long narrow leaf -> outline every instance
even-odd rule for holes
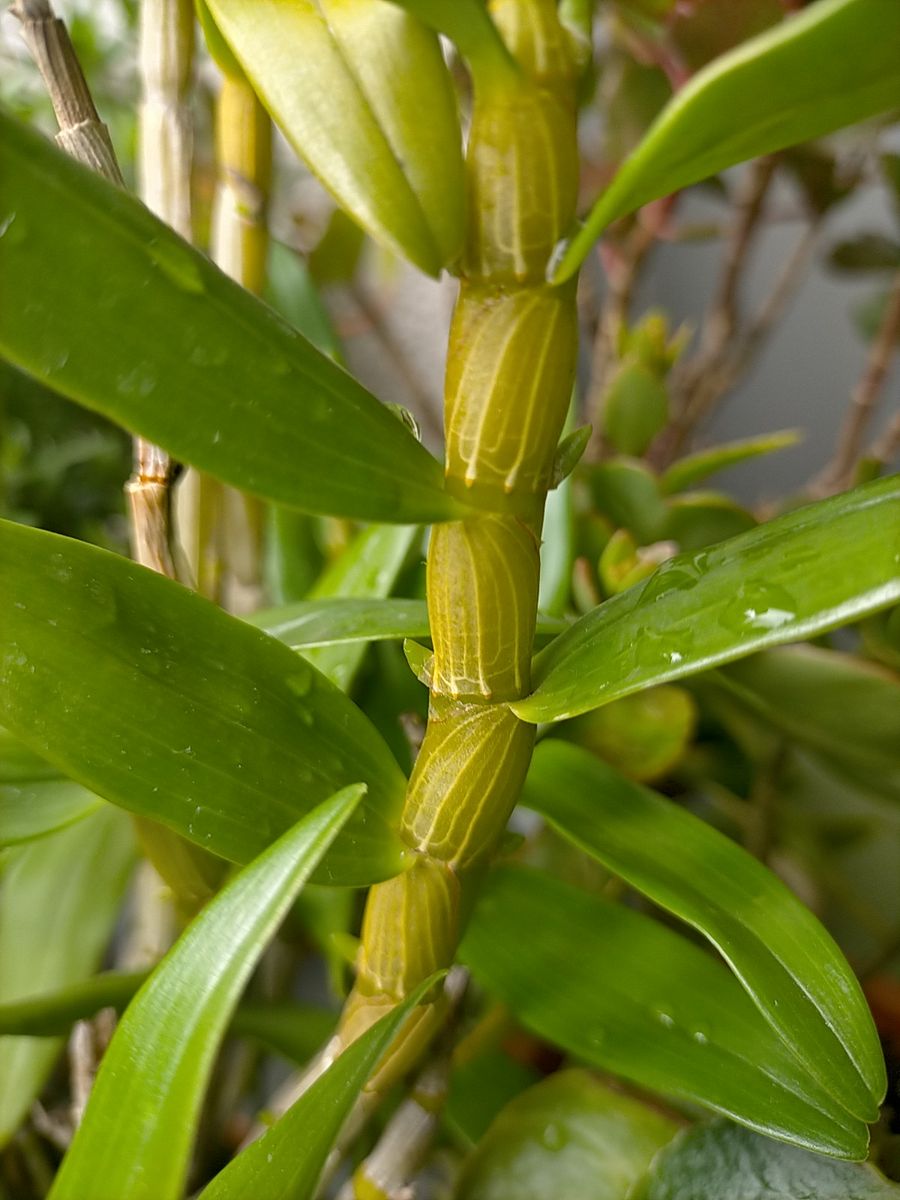
[[[426,601],[406,598],[377,599],[354,597],[331,597],[323,599],[298,601],[279,608],[260,611],[245,619],[295,649],[332,646],[358,642],[430,637],[430,629]],[[536,627],[536,641],[545,642],[565,630],[566,622],[562,619],[539,614]]]
[[[333,598],[358,598],[383,599],[389,595],[417,537],[421,538],[421,530],[415,526],[374,526],[361,531],[312,589],[309,595],[310,600],[325,600]],[[346,643],[307,651],[304,656],[321,672],[344,691],[349,691],[363,661],[366,646],[362,643]]]
[[[329,1153],[358,1096],[411,1011],[440,978],[439,973],[425,981],[398,1005],[345,1050],[334,1063],[295,1103],[262,1138],[250,1145],[217,1176],[202,1193],[202,1200],[240,1200],[251,1195],[256,1200],[310,1200]]]
[[[651,899],[700,931],[719,949],[764,1016],[809,1073],[857,1118],[874,1122],[886,1089],[885,1065],[873,1021],[856,978],[827,932],[776,876],[724,835],[658,794],[627,779],[581,748],[551,739],[538,746],[522,802],[547,816],[559,831]]]
[[[618,595],[580,619],[537,658],[535,674],[537,686],[532,695],[511,706],[525,721],[544,722],[570,717],[632,692],[707,669],[774,645],[800,640],[858,619],[900,600],[897,535],[900,524],[900,476],[895,475],[790,513],[701,552],[673,558],[643,582]]]
[[[711,62],[673,98],[591,211],[583,228],[572,240],[555,271],[554,282],[562,282],[577,270],[604,229],[613,221],[656,198],[670,194],[736,164],[822,135],[893,108],[899,103],[896,66],[900,53],[900,8],[895,0],[819,0],[809,8]]]
[[[786,1049],[726,967],[694,945],[646,916],[580,891],[536,871],[506,868],[493,873],[477,906],[460,953],[481,983],[508,1005],[524,1024],[585,1062],[614,1072],[656,1091],[696,1101],[768,1135],[837,1157],[859,1159],[866,1154],[867,1130],[809,1076]]]
[[[51,1200],[107,1200],[112,1196],[138,1200],[179,1200],[184,1190],[192,1139],[212,1064],[229,1019],[253,967],[307,879],[365,791],[360,785],[345,789],[313,811],[235,877],[195,919],[151,975],[125,1013],[105,1055],[83,1119],[50,1192]]]
[[[67,157],[45,140],[0,111],[0,276],[13,303],[5,304],[0,329],[0,354],[59,391],[161,445],[174,456],[250,493],[309,511],[399,523],[440,520],[457,513],[459,506],[444,493],[441,468],[399,421],[366,390],[267,307],[238,286],[131,197]]]
[[[406,783],[390,751],[364,715],[333,685],[286,647],[177,584],[105,551],[41,531],[0,521],[0,720],[69,776],[115,804],[162,822],[206,849],[238,863],[248,861],[319,802],[351,782],[365,781],[370,791],[318,875],[322,883],[365,884],[398,872],[403,852],[393,826]]]
[[[36,993],[77,984],[95,971],[115,926],[124,889],[134,858],[134,842],[128,819],[121,813],[107,805],[75,824],[32,843],[4,851],[0,861],[0,1006],[4,1007]],[[60,1050],[59,1039],[36,1040],[25,1036],[0,1036],[0,1145],[6,1142],[38,1095]]]

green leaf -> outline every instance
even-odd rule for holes
[[[262,1137],[246,1148],[201,1192],[202,1200],[240,1200],[251,1195],[258,1200],[311,1200],[328,1155],[357,1098],[412,1010],[441,978],[439,974],[427,979],[391,1011],[342,1052],[329,1068]]]
[[[0,783],[0,847],[32,840],[67,826],[96,810],[104,801],[77,783],[66,780],[37,780],[18,784]]]
[[[634,1193],[633,1200],[802,1200],[899,1200],[900,1187],[890,1183],[872,1165],[837,1163],[797,1148],[780,1145],[724,1121],[717,1121],[685,1131],[655,1159],[647,1178]]]
[[[663,492],[670,494],[682,491],[706,479],[711,475],[748,460],[797,445],[803,438],[800,430],[784,430],[756,437],[738,440],[698,451],[677,461],[664,472],[661,481]]]
[[[711,491],[700,491],[679,494],[669,500],[667,520],[665,530],[666,537],[677,543],[678,548],[684,552],[700,550],[745,532],[755,527],[757,522],[752,513],[739,505],[729,495]]]
[[[478,902],[460,952],[478,980],[510,1008],[526,1026],[588,1064],[603,1068],[665,1095],[681,1097],[711,1107],[759,1131],[840,1158],[864,1158],[868,1132],[801,1069],[727,969],[696,946],[644,915],[585,893],[536,871],[507,868],[493,872]]]
[[[44,532],[4,522],[0,525],[0,568],[5,584],[0,601],[0,720],[70,777],[115,804],[162,822],[194,843],[235,862],[247,862],[321,800],[350,783],[365,782],[370,791],[319,873],[320,881],[362,885],[398,872],[403,850],[394,829],[406,783],[390,751],[364,715],[316,670],[281,644],[177,584],[108,552]]]
[[[215,22],[272,116],[296,150],[342,206],[368,232],[433,276],[455,261],[461,251],[464,234],[464,196],[460,125],[452,83],[435,35],[410,16],[386,4],[373,5],[365,0],[298,0],[288,4],[274,0],[206,0]]]
[[[626,776],[640,782],[647,782],[669,773],[684,756],[693,738],[697,723],[697,704],[688,691],[676,685],[663,685],[621,699],[579,716],[559,727],[557,735],[582,747]]]
[[[900,679],[894,672],[847,654],[809,646],[786,648],[754,656],[704,678],[703,689],[721,690],[772,728],[816,752],[838,774],[876,794],[900,803]]]
[[[476,85],[487,86],[518,78],[519,67],[507,48],[483,3],[478,0],[391,0],[396,4],[454,42],[472,71]]]
[[[688,675],[774,645],[797,640],[855,621],[900,599],[896,529],[900,523],[900,476],[895,475],[787,514],[707,550],[670,559],[648,579],[586,614],[540,654],[535,665],[536,691],[511,706],[522,719],[541,723],[572,716],[634,691]]]
[[[443,491],[442,469],[383,405],[261,302],[244,291],[134,199],[68,158],[44,139],[0,112],[0,274],[9,293],[29,299],[5,307],[0,333],[0,354],[57,390],[159,444],[178,458],[252,494],[310,511],[400,523],[442,520],[460,509]]]
[[[572,239],[555,270],[553,282],[560,283],[575,272],[608,224],[645,204],[712,176],[734,164],[821,136],[897,106],[896,62],[900,51],[900,9],[894,0],[820,0],[803,11],[714,60],[675,95],[592,209],[583,228]]]
[[[60,779],[59,771],[44,759],[25,746],[7,730],[0,728],[0,783],[20,783]]]
[[[95,971],[118,919],[120,904],[135,853],[129,820],[108,805],[83,820],[32,843],[6,850],[0,858],[0,1005],[5,1006],[29,996],[79,982]],[[62,1045],[57,1039],[37,1041],[29,1037],[0,1037],[0,1146],[8,1140],[40,1092]]]
[[[583,1070],[568,1070],[557,1073],[517,1097],[500,1113],[466,1164],[455,1200],[548,1200],[552,1197],[563,1197],[567,1200],[625,1200],[629,1188],[642,1177],[654,1154],[672,1139],[678,1127],[665,1116],[608,1087]]]
[[[839,949],[813,915],[771,871],[720,832],[655,792],[630,781],[582,749],[552,739],[538,746],[522,801],[547,817],[562,834],[656,903],[700,931],[719,950],[756,1005],[800,1063],[852,1116],[874,1122],[886,1089],[885,1068],[877,1034],[861,988]]]
[[[430,637],[430,631],[426,601],[404,598],[375,599],[354,597],[334,597],[317,600],[297,601],[279,608],[263,610],[244,619],[295,649],[373,641]],[[562,619],[538,614],[536,639],[545,641],[556,636],[567,627]]]
[[[340,597],[384,599],[391,592],[417,538],[421,539],[421,530],[416,526],[373,526],[358,533],[353,541],[327,570],[308,595],[311,601]],[[304,657],[343,691],[349,691],[362,663],[366,648],[364,643],[356,642],[305,651]]]
[[[882,234],[873,232],[860,234],[840,242],[831,249],[828,259],[830,265],[838,270],[847,272],[896,271],[900,264],[900,243],[893,239]]]
[[[124,1010],[147,979],[149,971],[124,972],[108,971],[82,982],[48,992],[43,992],[0,1005],[0,1036],[57,1037],[67,1033],[75,1021],[91,1017],[104,1008],[111,1007],[120,1012]],[[266,1003],[243,1000],[234,1014],[228,1031],[236,1036],[253,1038],[280,1054],[301,1064],[306,1063],[332,1032],[336,1015],[328,1009],[291,1002]]]
[[[150,976],[125,1013],[104,1056],[84,1117],[49,1194],[52,1200],[101,1200],[113,1196],[139,1200],[178,1200],[183,1194],[193,1136],[215,1055],[233,1009],[252,970],[297,895],[358,802],[365,789],[360,785],[344,789],[304,818],[235,877],[192,922]]]
[[[663,536],[668,513],[660,493],[658,480],[644,463],[636,459],[617,456],[591,468],[586,474],[596,506],[616,527],[630,530],[640,544],[647,545]]]
[[[28,994],[17,1000],[0,1004],[0,1035],[19,1035],[31,1037],[52,1037],[64,1034],[78,1020],[92,1017],[104,1007],[111,1007],[121,1012],[147,978],[147,971],[129,972],[108,971],[69,985]]]

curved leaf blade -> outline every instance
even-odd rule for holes
[[[896,64],[900,51],[900,10],[894,0],[819,0],[813,5],[718,58],[698,73],[669,103],[595,205],[555,269],[553,281],[559,283],[571,276],[585,259],[595,241],[611,222],[658,198],[684,188],[738,163],[815,138],[898,106]]]
[[[464,193],[460,127],[453,87],[435,35],[405,13],[388,5],[354,0],[206,0],[215,22],[272,116],[300,156],[340,204],[369,233],[435,277],[460,255],[464,234]]]
[[[5,850],[0,861],[0,1007],[11,1007],[36,993],[79,983],[95,970],[115,927],[123,894],[134,860],[134,839],[127,818],[106,805],[83,820],[29,844]],[[4,1144],[24,1117],[44,1084],[62,1044],[55,1038],[39,1041],[30,1036],[0,1036],[0,1144]]]
[[[183,1193],[192,1139],[214,1056],[245,982],[281,920],[365,791],[360,784],[337,793],[302,820],[235,877],[192,922],[147,980],[125,1013],[103,1059],[84,1117],[49,1194],[52,1200],[101,1200],[114,1195],[134,1200],[178,1200]]]
[[[516,1097],[499,1113],[465,1165],[455,1200],[548,1200],[552,1197],[563,1197],[567,1200],[621,1200],[631,1195],[630,1188],[641,1179],[654,1155],[671,1140],[679,1127],[665,1115],[605,1085],[585,1070],[560,1070]]]
[[[726,967],[694,945],[646,916],[580,891],[537,871],[507,868],[493,872],[477,905],[460,954],[482,984],[507,1005],[527,1027],[589,1064],[606,1069],[663,1094],[679,1096],[714,1109],[762,1133],[822,1153],[849,1159],[864,1159],[868,1140],[866,1126],[852,1116],[800,1068]]]
[[[875,1121],[888,1084],[878,1036],[860,986],[837,946],[812,914],[777,877],[735,843],[698,818],[654,792],[628,780],[582,748],[551,739],[538,746],[522,802],[546,816],[562,834],[653,901],[697,929],[716,946],[764,1016],[807,1072],[855,1117]]]
[[[673,494],[694,486],[712,475],[752,459],[796,446],[802,439],[802,431],[789,429],[708,447],[682,457],[672,464],[662,475],[661,484],[664,493]]]
[[[163,823],[198,845],[234,862],[247,862],[319,802],[351,782],[365,781],[370,791],[318,875],[320,882],[362,885],[402,870],[403,850],[394,828],[406,782],[388,747],[366,717],[338,689],[286,647],[181,586],[106,551],[34,529],[0,521],[0,720],[65,774],[115,804]]]
[[[739,704],[773,730],[812,750],[832,771],[880,796],[900,803],[900,676],[891,670],[849,654],[812,646],[795,646],[757,655],[711,674],[701,682],[705,694],[721,693]]]
[[[328,1155],[357,1098],[412,1010],[442,976],[436,974],[425,981],[391,1011],[342,1052],[328,1069],[262,1137],[248,1146],[201,1193],[202,1200],[238,1200],[251,1194],[259,1200],[311,1200]]]
[[[100,807],[103,801],[85,788],[71,781],[58,779],[29,781],[22,783],[0,783],[0,847],[31,841],[74,823]]]
[[[0,331],[0,354],[65,395],[165,447],[173,456],[248,492],[307,511],[398,523],[443,520],[460,510],[443,490],[442,469],[397,419],[366,390],[267,307],[237,285],[133,198],[68,158],[47,141],[0,111],[0,274],[10,295],[23,297],[22,303],[5,305]]]
[[[900,600],[900,476],[895,475],[797,510],[705,550],[669,560],[649,578],[589,612],[541,653],[535,664],[536,689],[530,696],[511,706],[522,719],[539,723],[573,716],[643,688],[690,675],[774,645],[800,640],[858,619]]]
[[[837,1163],[797,1148],[780,1145],[724,1121],[716,1121],[684,1131],[654,1161],[646,1179],[636,1190],[632,1200],[721,1200],[725,1197],[738,1197],[742,1200],[795,1200],[799,1197],[813,1197],[817,1200],[899,1200],[900,1186],[890,1183],[870,1164]]]
[[[325,600],[336,598],[383,599],[391,592],[417,538],[421,538],[421,529],[415,526],[386,526],[370,526],[361,531],[324,573],[309,593],[309,600]],[[345,692],[349,691],[361,667],[365,653],[366,645],[358,642],[306,650],[304,657],[328,678]]]
[[[430,631],[426,601],[407,598],[379,598],[338,596],[320,599],[297,601],[276,609],[263,610],[243,619],[295,649],[301,649],[375,641],[430,637]],[[546,641],[561,633],[568,625],[560,618],[538,614],[535,640]]]

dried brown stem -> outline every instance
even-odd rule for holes
[[[866,429],[877,407],[900,336],[900,271],[894,277],[881,323],[871,344],[864,370],[853,391],[850,404],[841,427],[834,456],[823,472],[814,488],[818,493],[825,495],[841,490],[851,485],[855,468],[861,454]],[[893,454],[889,438],[884,456],[876,454],[880,461],[887,462]],[[900,437],[900,415],[894,420]]]
[[[118,186],[125,186],[107,128],[99,117],[65,24],[56,17],[49,0],[15,0],[10,11],[21,20],[23,36],[43,78],[60,128],[55,140],[71,156]],[[169,515],[169,487],[174,469],[168,455],[161,449],[141,438],[134,438],[134,472],[125,487],[130,509],[133,557],[140,563],[172,578],[175,574]]]

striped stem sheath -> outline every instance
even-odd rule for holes
[[[537,605],[540,528],[555,448],[565,419],[574,371],[577,336],[574,285],[551,289],[544,282],[548,258],[574,216],[577,180],[575,93],[578,49],[558,20],[555,0],[491,0],[492,15],[521,69],[521,77],[477,84],[467,155],[468,236],[459,295],[451,328],[445,390],[446,477],[448,489],[467,500],[478,515],[433,528],[428,558],[427,591],[434,652],[427,671],[431,690],[428,730],[408,787],[401,832],[415,860],[407,873],[371,888],[363,926],[356,984],[344,1010],[338,1037],[347,1045],[433,971],[452,963],[480,867],[489,862],[520,792],[533,750],[534,727],[518,720],[505,703],[527,693]],[[381,1093],[412,1066],[442,1021],[441,1001],[421,1008],[368,1087]],[[357,1183],[357,1195],[382,1194],[364,1172]]]

